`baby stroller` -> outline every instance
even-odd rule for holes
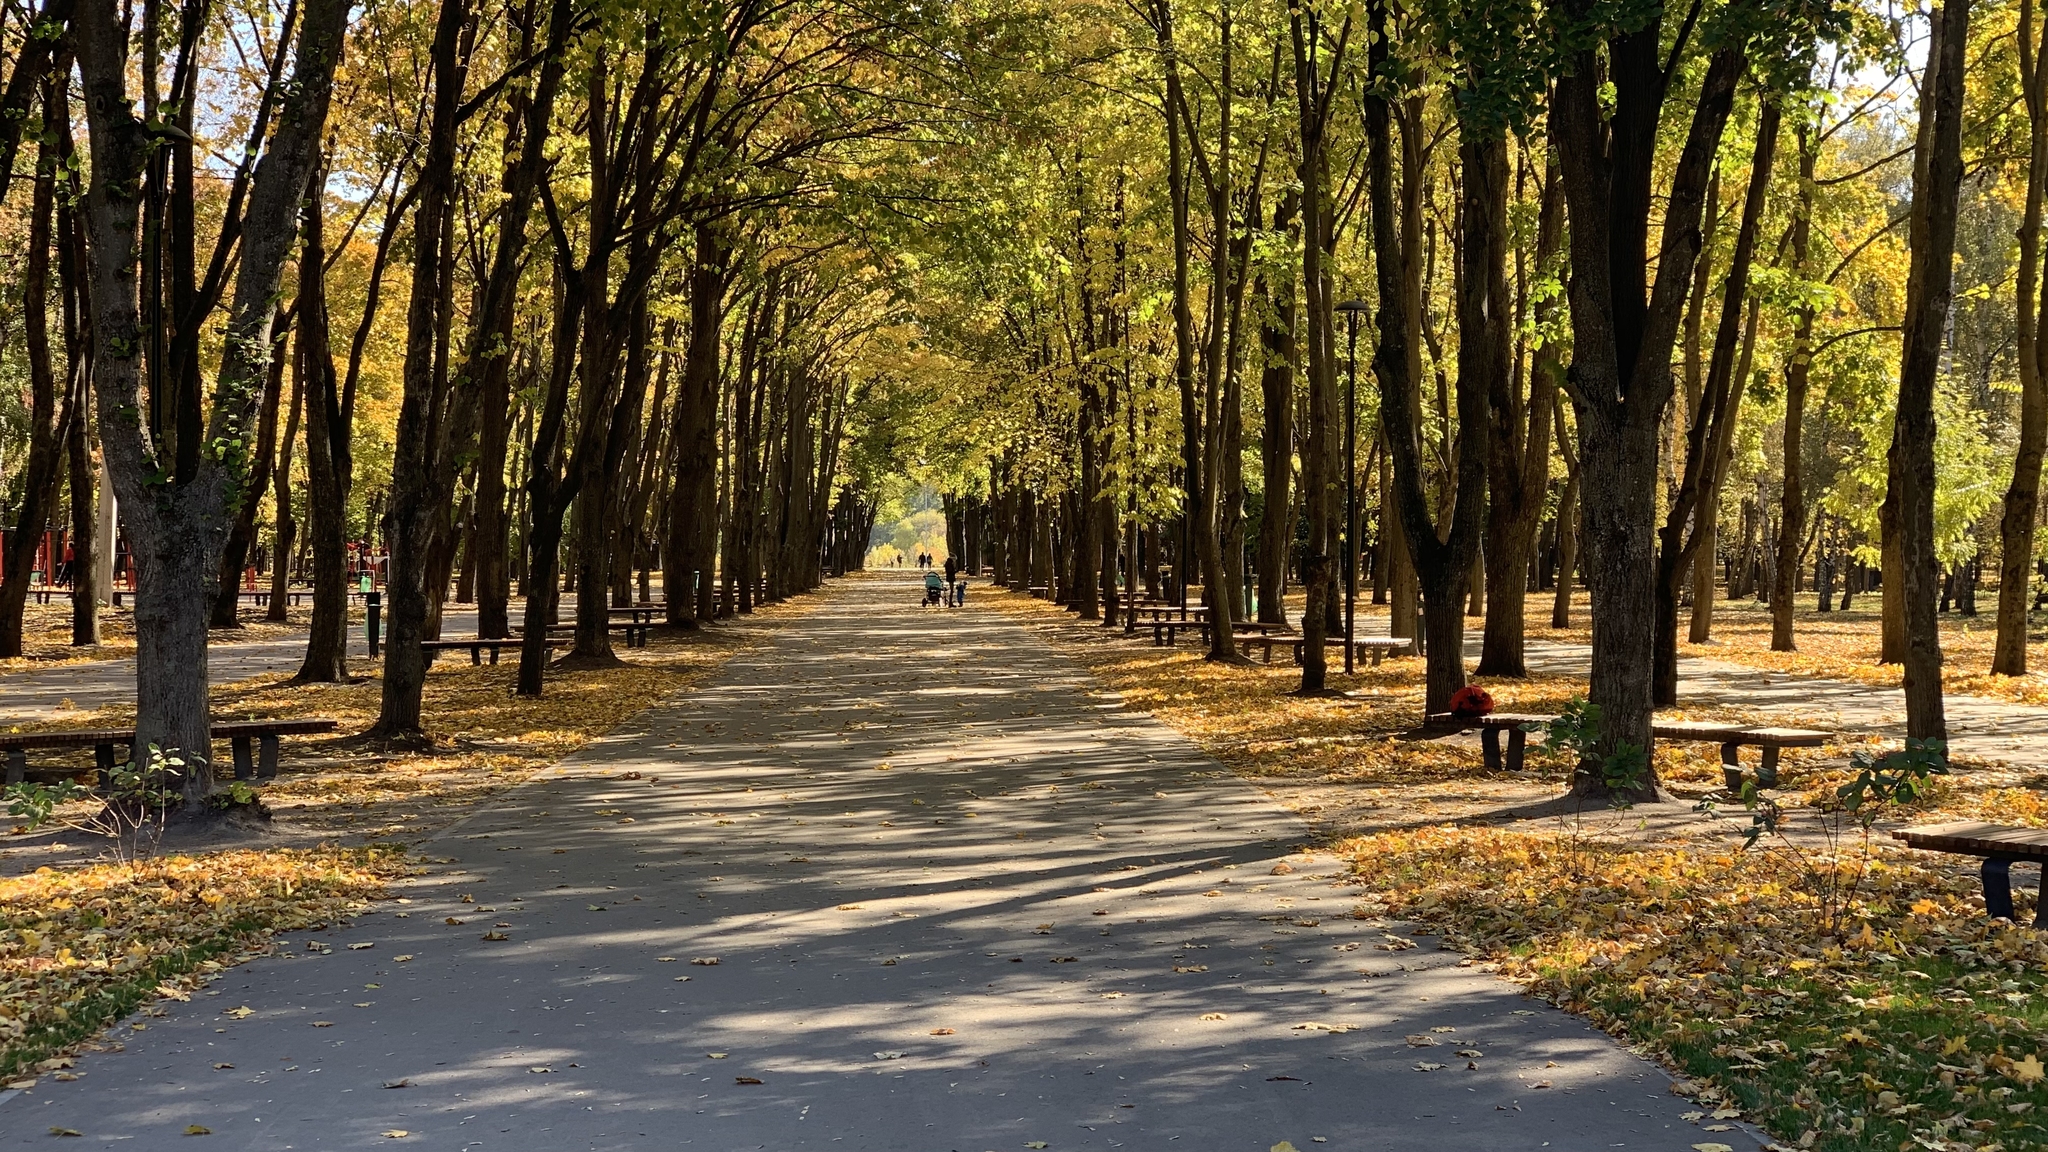
[[[943,606],[945,593],[943,579],[937,571],[927,571],[924,582],[925,594],[920,606]]]

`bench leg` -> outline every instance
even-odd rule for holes
[[[1373,646],[1369,649],[1370,653],[1370,666],[1375,668],[1379,666],[1383,656],[1383,652],[1381,648],[1377,646]]]
[[[1721,747],[1721,758],[1723,766],[1725,787],[1731,792],[1739,792],[1743,785],[1743,772],[1739,758],[1739,745],[1734,743],[1723,743]]]
[[[1758,787],[1776,787],[1778,782],[1778,763],[1780,751],[1779,747],[1767,745],[1761,748],[1761,757],[1757,775]]]
[[[1507,768],[1511,771],[1520,771],[1524,768],[1527,734],[1519,725],[1509,731],[1509,739],[1507,755]]]
[[[489,652],[489,663],[494,666],[499,663],[500,649],[500,645],[491,645]]]
[[[5,766],[5,784],[10,786],[22,783],[25,779],[26,767],[26,753],[24,749],[11,748],[6,751]]]
[[[260,778],[273,779],[278,775],[279,767],[280,738],[274,734],[266,734],[259,737],[258,774]]]
[[[238,736],[231,739],[234,767],[234,779],[245,780],[256,778],[249,736]]]
[[[1498,771],[1502,769],[1502,756],[1498,729],[1487,727],[1482,730],[1482,741],[1484,764],[1489,771]]]
[[[2012,900],[2009,871],[2012,860],[1994,857],[1983,860],[1980,872],[1986,909],[1990,918],[2010,920],[2014,919],[2014,908]]]
[[[473,667],[482,665],[481,646],[471,646],[470,651]],[[493,663],[496,663],[494,658]]]

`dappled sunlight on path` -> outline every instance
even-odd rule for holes
[[[912,574],[839,583],[771,646],[735,657],[707,686],[658,708],[428,845],[438,864],[395,904],[234,973],[111,1053],[80,1062],[86,1076],[0,1105],[4,1142],[41,1141],[54,1125],[133,1148],[173,1147],[186,1124],[209,1126],[219,1147],[641,1148],[1049,1149],[1266,1149],[1280,1141],[1339,1149],[1687,1148],[1701,1138],[1662,1074],[1595,1030],[1388,923],[1359,919],[1336,861],[1299,852],[1304,826],[1163,725],[1131,712],[1028,630],[993,612],[920,610]],[[1716,1138],[1754,1148],[1740,1130]]]

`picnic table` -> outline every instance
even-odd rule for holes
[[[5,759],[5,784],[22,783],[32,771],[45,777],[69,775],[65,770],[31,770],[26,757],[29,750],[94,747],[96,767],[104,774],[116,767],[115,746],[127,747],[131,761],[134,756],[135,729],[131,727],[31,733],[0,733],[0,753]],[[233,754],[236,780],[276,776],[280,737],[330,732],[339,724],[334,719],[308,718],[281,720],[215,721],[211,727],[212,738],[229,740]],[[256,745],[257,756],[252,757],[252,740]]]
[[[2013,863],[2030,862],[2043,866],[2042,886],[2048,889],[2048,830],[2000,825],[1972,820],[1894,830],[1890,835],[1915,849],[1981,857],[1980,876],[1988,916],[2010,920],[2015,918],[2009,869]],[[2038,895],[2033,927],[2048,927],[2048,890]]]

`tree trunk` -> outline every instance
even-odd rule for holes
[[[1264,418],[1260,448],[1265,501],[1257,545],[1258,621],[1284,626],[1288,557],[1293,542],[1295,517],[1291,490],[1295,433],[1293,419],[1299,354],[1295,338],[1298,313],[1294,278],[1286,277],[1262,286],[1266,306],[1261,309],[1261,347],[1265,356],[1260,378]],[[1300,198],[1289,192],[1274,215],[1274,230],[1284,232],[1293,228]]]
[[[1452,695],[1465,685],[1463,609],[1485,526],[1486,490],[1492,436],[1488,405],[1507,406],[1511,349],[1506,268],[1507,147],[1504,124],[1460,104],[1459,139],[1462,232],[1459,245],[1456,487],[1446,526],[1439,528],[1422,475],[1422,449],[1409,338],[1414,319],[1401,272],[1418,254],[1406,250],[1395,214],[1390,110],[1384,96],[1372,91],[1364,98],[1367,167],[1379,301],[1377,324],[1381,336],[1373,364],[1382,397],[1381,414],[1394,473],[1392,494],[1424,592],[1426,653],[1425,715],[1448,712]],[[1384,0],[1376,0],[1366,9],[1373,23],[1368,48],[1376,78],[1386,65]]]
[[[2023,216],[2018,232],[2019,248],[2016,296],[2017,365],[2020,388],[2019,423],[2012,480],[2004,499],[2000,523],[2000,569],[1995,648],[1990,671],[1999,675],[2024,675],[2027,670],[2028,617],[2034,569],[2034,543],[2044,451],[2048,444],[2048,346],[2041,340],[2048,312],[2041,297],[2041,239],[2044,199],[2048,199],[2048,73],[2043,67],[2048,41],[2036,29],[2035,0],[2022,0],[2017,34],[2022,92],[2027,112],[2030,145]]]
[[[206,625],[231,514],[249,464],[245,448],[208,454],[189,467],[167,471],[138,416],[156,395],[145,375],[137,242],[153,131],[135,116],[126,89],[128,36],[112,0],[86,0],[74,26],[92,141],[92,161],[86,213],[91,273],[94,385],[97,393],[103,446],[137,564],[137,748],[159,747],[184,758],[184,812],[194,817],[208,813],[213,780],[207,690]],[[349,9],[344,0],[309,0],[304,9],[291,81],[283,91],[277,125],[255,170],[241,227],[241,252],[206,439],[215,445],[237,442],[255,414],[282,270],[297,235],[297,207],[315,161]],[[180,437],[179,450],[200,446]]]
[[[1511,374],[1502,376],[1488,400],[1493,439],[1489,462],[1489,493],[1485,549],[1485,592],[1486,614],[1478,675],[1526,678],[1525,633],[1529,562],[1548,491],[1551,428],[1563,363],[1555,341],[1546,340],[1534,353],[1526,401]],[[1554,157],[1547,162],[1539,213],[1535,268],[1539,276],[1552,275],[1563,241],[1563,192]],[[1553,295],[1536,304],[1538,328],[1550,328],[1559,302]]]
[[[1796,556],[1804,537],[1806,512],[1804,490],[1803,423],[1809,392],[1815,308],[1803,305],[1797,312],[1790,358],[1786,367],[1782,447],[1783,469],[1777,551],[1780,556]],[[1804,278],[1810,275],[1811,224],[1817,145],[1803,122],[1797,128],[1800,174],[1792,227],[1792,258],[1796,276]],[[1795,605],[1798,564],[1779,564],[1771,591],[1772,625],[1772,651],[1795,651]]]
[[[1759,114],[1748,185],[1720,308],[1710,365],[1700,394],[1694,399],[1685,438],[1685,456],[1680,483],[1672,496],[1660,533],[1656,591],[1658,620],[1653,703],[1668,706],[1677,704],[1677,618],[1680,591],[1718,517],[1720,474],[1732,448],[1733,433],[1745,391],[1758,322],[1756,302],[1748,300],[1748,282],[1774,162],[1781,117],[1778,103],[1766,101]],[[1742,325],[1746,300],[1748,304],[1747,326]],[[1711,576],[1711,552],[1705,558]]]
[[[1671,355],[1700,243],[1699,228],[1707,184],[1746,61],[1741,46],[1727,42],[1714,50],[1700,81],[1687,135],[1662,197],[1656,195],[1659,128],[1666,95],[1661,12],[1641,27],[1616,33],[1607,41],[1604,68],[1592,44],[1575,50],[1551,104],[1550,127],[1559,155],[1571,223],[1572,275],[1568,292],[1573,330],[1573,391],[1580,441],[1584,562],[1593,624],[1590,698],[1603,711],[1592,760],[1602,771],[1580,773],[1574,793],[1586,799],[1650,799],[1659,794],[1650,751],[1656,633],[1656,530],[1661,422],[1672,393]],[[1652,210],[1663,204],[1659,254],[1653,262],[1649,252]],[[1635,756],[1645,757],[1641,771],[1620,771]]]
[[[709,222],[697,225],[689,294],[690,328],[675,404],[671,443],[675,457],[667,536],[668,557],[664,567],[667,623],[689,628],[709,619],[716,605],[704,605],[711,591],[715,557],[719,348],[729,252],[718,229]],[[764,309],[772,310],[777,296],[773,288],[764,288]]]
[[[269,484],[272,471],[285,372],[284,340],[287,334],[282,312],[272,328],[273,347],[265,354],[265,383],[257,420],[257,437],[252,468],[223,553],[218,590],[212,606],[210,628],[240,628],[239,611],[242,576],[255,535],[255,522],[261,496]]]
[[[1335,556],[1339,454],[1335,438],[1340,428],[1335,370],[1333,278],[1327,266],[1333,233],[1327,137],[1335,83],[1326,80],[1319,62],[1323,31],[1319,13],[1290,7],[1289,17],[1300,141],[1298,172],[1301,189],[1304,312],[1307,373],[1306,441],[1302,455],[1302,477],[1308,521],[1303,578],[1307,594],[1302,623],[1302,696],[1327,692],[1326,644],[1329,618],[1336,604],[1337,562]],[[1332,60],[1330,76],[1340,75],[1341,52]]]
[[[1936,599],[1939,577],[1935,547],[1935,391],[1952,297],[1957,204],[1962,176],[1961,141],[1970,0],[1946,0],[1934,19],[1918,149],[1909,228],[1910,259],[1897,415],[1889,458],[1888,492],[1898,495],[1896,504],[1904,627],[1904,688],[1909,736],[1935,740],[1946,737]]]
[[[447,511],[437,480],[446,437],[447,383],[440,317],[443,293],[453,290],[443,279],[445,234],[453,224],[451,208],[455,167],[457,116],[465,66],[458,48],[468,16],[466,0],[442,0],[431,47],[432,107],[414,219],[414,256],[407,315],[402,392],[394,446],[390,501],[385,518],[389,563],[386,587],[386,630],[380,714],[369,735],[382,740],[412,745],[426,741],[421,712],[426,668],[421,642],[426,638],[431,608],[429,584],[433,545]]]
[[[290,482],[294,447],[299,434],[304,402],[304,378],[302,372],[294,372],[289,412],[283,437],[278,446],[277,464],[273,472],[273,501],[275,521],[270,596],[265,620],[282,623],[288,621],[290,568],[289,562],[296,542],[297,526],[292,502]]]
[[[1557,508],[1558,560],[1550,625],[1554,629],[1569,629],[1572,625],[1572,606],[1575,576],[1579,558],[1581,469],[1565,425],[1563,409],[1559,408],[1555,415],[1558,448],[1566,463],[1566,479],[1561,491]]]
[[[50,350],[50,319],[48,306],[59,157],[52,118],[68,110],[68,101],[54,97],[55,82],[44,84],[44,143],[39,146],[22,280],[24,338],[29,372],[29,451],[22,477],[22,497],[12,541],[0,566],[0,658],[23,655],[25,603],[37,555],[55,508],[65,462],[68,422],[78,414],[65,404],[74,390],[68,387],[60,392]],[[44,572],[43,583],[53,583],[53,573]]]

